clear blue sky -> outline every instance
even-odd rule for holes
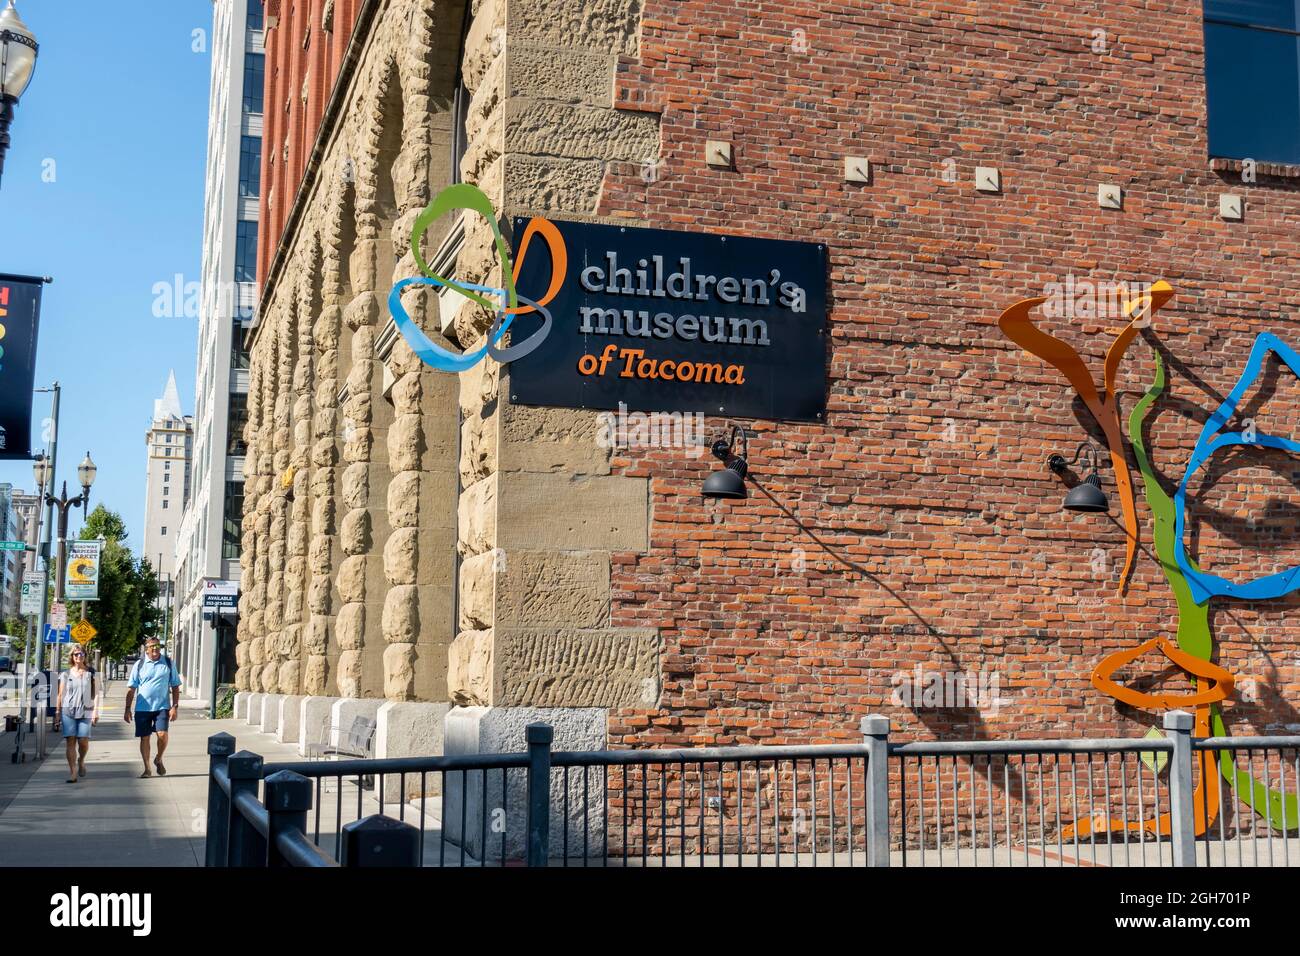
[[[185,413],[193,412],[197,317],[154,317],[154,285],[181,273],[187,283],[199,280],[210,60],[206,41],[196,53],[194,31],[211,32],[212,0],[151,0],[147,3],[108,4],[98,0],[18,0],[17,8],[41,46],[33,82],[17,107],[0,192],[0,272],[53,276],[44,294],[36,374],[37,387],[58,380],[63,385],[58,479],[76,487],[76,465],[89,449],[100,470],[91,498],[121,513],[130,533],[128,543],[139,549],[143,533],[146,455],[144,435],[170,369],[174,368]],[[0,480],[32,490],[31,462],[0,461]],[[49,414],[49,395],[35,396],[33,442],[39,441],[41,421]],[[54,182],[43,181],[48,159],[54,161]]]

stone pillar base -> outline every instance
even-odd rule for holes
[[[254,725],[260,725],[262,712],[262,702],[266,695],[260,692],[252,692],[247,695],[247,711],[244,716],[245,721],[249,724]]]
[[[302,756],[308,756],[310,747],[328,743],[330,738],[331,717],[333,706],[340,698],[320,696],[304,696],[299,707],[299,726],[298,753]]]
[[[233,719],[247,719],[250,693],[245,691],[240,691],[235,694],[234,700]]]
[[[384,703],[378,708],[374,755],[378,758],[391,758],[421,756],[438,756],[444,754],[444,721],[451,705],[447,703],[390,702]],[[385,775],[381,780],[385,801],[418,799],[423,796],[435,796],[441,793],[441,773],[426,774],[422,785],[420,773],[406,775],[404,793],[401,784],[401,775]]]
[[[277,742],[286,743],[296,743],[299,739],[301,720],[301,703],[305,698],[300,695],[284,695],[279,702],[279,713],[276,731]]]
[[[486,772],[469,772],[463,785],[460,773],[448,773],[441,817],[447,842],[463,846],[474,859],[498,862],[524,859],[526,846],[527,771],[517,768],[506,772],[504,793],[502,770]],[[602,708],[547,708],[455,707],[447,713],[443,747],[447,755],[526,752],[525,727],[533,722],[547,723],[554,728],[553,750],[576,751],[606,748],[607,711]],[[601,812],[604,784],[600,772],[587,772],[586,844],[593,855],[600,852],[604,836]],[[569,771],[569,858],[582,859],[584,824],[583,773]],[[564,855],[564,773],[553,769],[550,780],[551,800],[550,848],[553,859]],[[464,807],[465,833],[461,833],[462,803]],[[482,842],[486,814],[487,844]]]
[[[380,706],[386,702],[382,699],[370,698],[338,698],[333,704],[330,721],[330,744],[337,746],[346,739],[356,718],[361,717],[375,720]]]
[[[269,693],[263,696],[261,704],[261,711],[260,730],[264,733],[277,733],[279,724],[280,708],[284,695]]]

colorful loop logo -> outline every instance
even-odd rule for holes
[[[512,263],[491,202],[477,187],[469,184],[456,184],[441,191],[419,216],[412,228],[411,249],[423,275],[399,280],[390,291],[388,306],[398,330],[422,362],[437,370],[457,373],[471,368],[488,354],[503,364],[526,356],[540,346],[549,335],[553,324],[551,314],[545,307],[558,293],[567,272],[567,249],[557,226],[543,218],[534,217],[529,222],[520,241],[518,260]],[[434,273],[421,254],[420,240],[429,226],[446,213],[457,209],[466,209],[483,215],[492,229],[506,287],[502,289],[447,279]],[[434,343],[410,317],[401,301],[401,292],[414,284],[449,288],[496,312],[485,346],[475,351],[456,354]],[[551,280],[545,294],[537,301],[518,295],[515,285],[525,256],[533,237],[540,234],[550,250],[552,267]],[[517,316],[535,311],[542,317],[541,327],[526,339],[504,349],[497,346]],[[499,307],[484,296],[495,296],[500,302]]]

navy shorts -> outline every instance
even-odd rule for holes
[[[144,711],[136,710],[134,714],[135,724],[135,737],[147,737],[156,732],[166,732],[169,727],[169,710],[151,711]]]

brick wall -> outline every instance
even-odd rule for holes
[[[263,162],[258,257],[258,282],[263,283],[282,234],[313,147],[361,5],[361,0],[269,0],[265,8],[266,41]]]
[[[1300,344],[1296,181],[1213,170],[1207,154],[1200,6],[1173,2],[1049,3],[674,3],[646,0],[638,56],[622,59],[615,98],[624,109],[662,111],[661,170],[650,183],[635,164],[610,164],[598,213],[653,225],[825,242],[831,250],[829,408],[826,426],[753,422],[750,470],[782,506],[751,485],[748,501],[704,502],[699,488],[714,462],[665,449],[616,457],[615,472],[652,480],[650,552],[613,556],[613,626],[659,627],[664,640],[663,690],[657,709],[616,711],[609,724],[612,743],[637,746],[853,738],[860,714],[888,712],[900,737],[1132,735],[1158,723],[1159,715],[1123,706],[1089,686],[1089,671],[1104,655],[1176,628],[1175,602],[1151,551],[1151,522],[1134,461],[1143,548],[1126,594],[1116,593],[1125,548],[1112,467],[1101,469],[1111,515],[1070,515],[1059,510],[1066,489],[1044,463],[1099,430],[1058,373],[1005,339],[995,324],[1001,309],[1066,277],[1169,281],[1178,292],[1122,366],[1122,422],[1152,377],[1152,344],[1166,351],[1171,387],[1148,418],[1149,443],[1168,492],[1176,486],[1202,423],[1237,381],[1256,333],[1267,330]],[[1283,453],[1253,450],[1215,460],[1188,537],[1193,556],[1222,575],[1297,564],[1295,462]],[[1234,734],[1277,732],[1300,723],[1300,626],[1295,595],[1274,602],[1216,602],[1210,618],[1223,666],[1263,678],[1258,701],[1228,702],[1225,719]],[[996,670],[1006,702],[994,715],[971,709],[911,710],[890,704],[891,676],[920,664],[926,671]],[[1275,366],[1246,399],[1260,430],[1300,435],[1300,385]],[[1119,320],[1052,319],[1042,326],[1074,344],[1099,376]],[[705,166],[705,139],[734,143],[734,171]],[[875,164],[870,185],[844,183],[843,158],[860,154]],[[1244,222],[1219,219],[1220,193],[1245,194]],[[1001,193],[975,191],[975,166],[1000,169]],[[1098,208],[1100,183],[1123,187],[1123,210]],[[784,506],[825,544],[800,532]]]

